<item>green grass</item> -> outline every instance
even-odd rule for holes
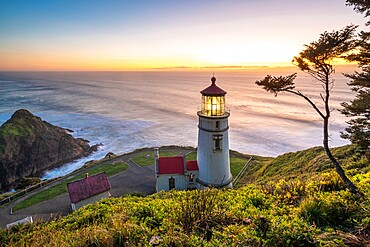
[[[286,153],[275,158],[271,158],[254,156],[252,163],[248,168],[241,179],[245,183],[254,183],[263,184],[270,181],[278,181],[281,179],[293,179],[297,178],[302,179],[307,179],[321,172],[328,171],[334,171],[333,166],[322,147],[314,147],[302,151]],[[347,176],[357,174],[360,169],[364,172],[368,172],[370,168],[366,159],[365,156],[361,155],[357,146],[353,145],[348,145],[340,147],[332,148],[331,150],[334,156],[346,171]]]
[[[98,166],[93,168],[90,170],[88,170],[89,174],[91,175],[103,172],[106,172],[108,176],[111,176],[120,172],[125,171],[128,167],[128,165],[126,163],[122,162],[118,163],[114,163],[116,164],[110,163],[104,163]]]
[[[187,154],[186,155],[186,160],[188,161],[193,160],[197,160],[197,151],[196,150],[191,152]]]
[[[47,200],[57,196],[66,192],[67,192],[66,186],[67,182],[71,182],[73,180],[67,180],[67,181],[52,187],[48,189],[34,195],[26,199],[20,203],[16,205],[13,209],[14,212],[31,206]]]
[[[231,157],[233,158],[230,158],[230,168],[232,176],[235,178],[236,174],[237,176],[238,174],[247,162],[248,160],[244,158],[235,157]]]
[[[145,151],[133,157],[132,160],[133,161],[137,164],[141,166],[147,166],[154,165],[154,152],[152,151]],[[174,156],[179,154],[178,152],[172,151],[160,151],[160,157],[169,157]]]
[[[27,128],[22,126],[16,125],[9,123],[4,125],[3,125],[0,130],[0,135],[3,136],[17,136],[28,135],[30,132]]]
[[[85,174],[81,174],[68,179],[63,182],[48,189],[42,191],[26,199],[20,203],[16,205],[13,209],[13,211],[17,211],[31,206],[50,199],[57,196],[67,192],[67,184],[76,180],[83,178]],[[128,165],[123,162],[114,164],[110,163],[105,163],[97,166],[86,171],[91,175],[97,174],[102,172],[106,172],[108,176],[111,176],[127,169]]]

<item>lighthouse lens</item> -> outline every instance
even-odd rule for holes
[[[225,101],[224,96],[204,96],[203,94],[202,101],[202,114],[206,115],[207,116],[220,116],[224,114],[225,112]]]

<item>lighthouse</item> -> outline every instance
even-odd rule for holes
[[[227,187],[232,187],[232,177],[230,171],[229,146],[228,129],[229,129],[228,120],[230,114],[225,105],[225,96],[227,92],[216,85],[216,78],[212,77],[210,86],[201,91],[202,96],[201,109],[197,114],[199,118],[198,131],[198,140],[197,161],[199,168],[199,176],[197,179],[197,188],[212,187],[220,188]]]

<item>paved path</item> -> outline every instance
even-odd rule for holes
[[[143,167],[139,166],[130,160],[132,157],[138,155],[141,151],[128,154],[109,160],[108,162],[117,162],[121,161],[126,162],[129,166],[128,170],[112,176],[109,179],[112,188],[110,191],[113,197],[117,197],[134,192],[142,193],[146,195],[155,193],[155,165]],[[57,184],[68,178],[68,175],[64,178],[56,182],[36,190],[18,200],[0,208],[0,228],[4,227],[9,223],[22,219],[28,216],[32,216],[34,220],[42,219],[43,220],[47,220],[59,216],[64,216],[71,212],[70,205],[70,201],[68,193],[63,194],[27,208],[18,211],[10,215],[10,209],[20,202],[24,200],[30,196]],[[171,149],[183,154],[189,153],[190,149],[169,148],[165,148],[162,150],[167,150]],[[86,170],[81,170],[74,175],[86,172]]]

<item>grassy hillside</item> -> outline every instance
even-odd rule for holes
[[[334,149],[334,152],[347,169],[348,173],[364,195],[354,195],[348,192],[331,168],[319,147],[295,153],[290,153],[274,158],[255,157],[254,162],[243,178],[248,184],[237,189],[217,190],[161,192],[147,197],[128,196],[103,200],[96,204],[89,205],[65,217],[46,223],[39,222],[35,224],[16,227],[0,231],[0,245],[7,246],[176,246],[370,246],[370,179],[369,162],[351,146]]]
[[[316,175],[322,172],[333,170],[333,165],[327,157],[323,148],[321,147],[315,147],[306,150],[295,152],[286,153],[275,158],[270,158],[255,156],[253,161],[242,178],[240,184],[254,183],[261,184],[271,181],[277,181],[281,179],[293,179],[297,178],[302,179],[306,179]],[[353,145],[348,145],[331,149],[333,154],[344,168],[349,176],[359,173],[365,173],[370,171],[369,162],[365,156],[361,154],[359,148]]]

